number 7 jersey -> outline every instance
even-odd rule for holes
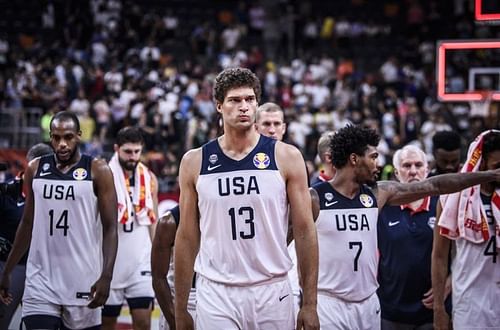
[[[351,302],[363,301],[377,291],[378,285],[376,276],[378,264],[377,226],[378,210],[376,199],[370,188],[364,185],[360,186],[360,191],[353,199],[349,199],[336,191],[329,182],[323,182],[313,186],[319,195],[320,210],[316,223],[318,236],[319,256],[318,293],[333,296]]]
[[[201,237],[199,253],[195,262],[195,271],[213,281],[231,285],[249,285],[266,281],[279,276],[285,276],[292,264],[287,251],[286,238],[288,222],[288,206],[285,183],[275,161],[275,150],[276,140],[261,136],[255,148],[241,160],[237,161],[225,156],[216,139],[202,146],[202,167],[196,185],[200,218],[200,227]]]
[[[32,183],[34,203],[33,231],[30,250],[27,264],[26,287],[23,300],[47,301],[55,304],[66,305],[87,305],[90,289],[101,273],[102,261],[101,251],[102,233],[101,223],[98,215],[97,200],[93,187],[91,170],[92,158],[82,154],[80,161],[66,173],[61,172],[57,169],[53,154],[41,158]]]

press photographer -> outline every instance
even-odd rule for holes
[[[15,238],[16,232],[24,210],[24,197],[22,191],[22,171],[15,179],[5,183],[0,183],[0,270],[3,270],[6,261]],[[14,268],[10,290],[12,297],[12,301],[8,306],[0,302],[0,329],[8,329],[12,317],[21,301],[24,288],[25,274],[26,254],[22,259],[18,265]],[[26,157],[29,162],[33,159],[53,152],[52,148],[45,144],[40,143],[35,145],[29,149]],[[6,164],[0,164],[0,171],[8,170]]]

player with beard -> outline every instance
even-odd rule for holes
[[[151,318],[154,296],[150,264],[152,239],[156,224],[157,214],[157,198],[158,186],[156,177],[140,160],[144,143],[143,137],[138,129],[133,127],[125,127],[118,131],[114,148],[115,152],[110,161],[109,165],[113,173],[118,201],[118,236],[119,242],[110,295],[103,309],[103,329],[114,329],[123,303],[127,301],[131,314],[134,329],[150,329]]]
[[[101,311],[97,307],[102,306],[108,297],[117,247],[116,220],[116,196],[112,174],[108,166],[104,161],[95,159],[80,153],[79,148],[81,132],[78,118],[71,112],[59,112],[52,119],[50,125],[50,139],[54,154],[37,158],[30,162],[24,176],[27,193],[24,214],[16,234],[15,240],[0,281],[0,299],[9,304],[9,274],[31,244],[27,264],[25,289],[22,308],[23,322],[27,329],[99,329],[101,322]]]
[[[391,181],[377,182],[377,147],[380,137],[374,130],[350,125],[339,130],[331,139],[331,149],[333,164],[338,171],[332,180],[315,185],[311,189],[313,215],[316,220],[319,248],[318,307],[318,311],[321,327],[327,329],[381,329],[380,306],[376,293],[378,285],[377,280],[378,252],[377,241],[377,221],[379,210],[385,205],[399,205],[409,203],[429,195],[444,194],[457,191],[476,184],[500,180],[500,170],[472,173],[446,174],[416,182],[406,183]]]

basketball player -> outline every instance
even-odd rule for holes
[[[432,138],[433,148],[432,146],[432,151],[434,159],[434,167],[429,175],[431,176],[448,173],[457,173],[460,167],[461,151],[461,135],[454,131],[439,131],[434,134]]]
[[[272,102],[268,102],[261,105],[257,108],[256,121],[255,125],[257,132],[265,136],[281,141],[286,131],[286,124],[284,121],[284,113],[280,106]],[[292,290],[294,305],[294,317],[296,317],[300,309],[301,301],[301,292],[298,275],[297,264],[297,257],[295,251],[295,243],[293,239],[293,229],[289,221],[289,225],[287,237],[288,247],[287,249],[293,265],[288,274]]]
[[[172,254],[176,234],[180,218],[178,205],[170,210],[163,216],[160,219],[157,226],[152,248],[151,258],[151,262],[153,277],[153,287],[162,312],[160,319],[160,330],[175,329],[175,321],[173,296],[175,295],[174,284],[174,271]],[[195,277],[193,277],[192,287],[189,296],[188,311],[195,320],[196,310],[196,300]]]
[[[380,137],[374,130],[350,125],[341,129],[332,137],[331,148],[333,163],[337,171],[335,176],[332,180],[313,186],[311,190],[313,212],[317,227],[319,247],[318,310],[321,326],[327,329],[380,329],[380,305],[375,293],[377,289],[377,220],[379,210],[385,205],[401,205],[427,196],[447,193],[460,190],[472,185],[500,179],[500,170],[479,173],[449,174],[434,177],[419,182],[403,183],[392,181],[375,182],[378,176],[377,163],[377,147]]]
[[[433,237],[433,230],[436,218],[436,207],[438,196],[427,197],[402,205],[387,205],[383,207],[379,215],[377,227],[379,251],[380,255],[378,273],[379,288],[377,292],[381,306],[382,330],[432,329],[433,323],[433,299],[430,268]],[[426,178],[428,173],[427,157],[423,150],[413,145],[408,145],[396,151],[393,157],[396,178],[402,183],[420,182]]]
[[[468,238],[462,235],[455,237],[453,241],[442,233],[442,221],[451,218],[443,216],[442,204],[438,203],[437,214],[438,222],[434,229],[434,244],[432,252],[432,282],[434,294],[434,329],[499,329],[500,305],[497,300],[500,296],[500,267],[498,239],[500,234],[499,217],[500,200],[499,196],[500,188],[498,182],[483,182],[479,187],[475,187],[475,194],[479,193],[478,199],[467,199],[467,208],[474,209],[482,208],[481,217],[483,224],[476,224],[474,215],[467,218],[468,224],[464,226],[476,232],[483,238],[483,242],[473,242]],[[500,131],[490,131],[482,134],[482,140],[475,146],[475,141],[470,145],[467,161],[462,171],[466,168],[478,168],[479,173],[488,173],[492,170],[500,168]],[[452,300],[453,304],[452,316],[453,326],[449,325],[449,317],[442,302],[446,292],[445,288],[449,261],[448,252],[452,243],[455,251],[451,265]],[[460,210],[456,213],[460,214],[464,210]]]
[[[284,115],[283,111],[280,106],[276,104],[271,102],[267,102],[259,106],[256,113],[256,120],[255,127],[259,133],[268,137],[273,138],[281,142],[286,131],[286,124],[284,121]]]
[[[114,148],[115,152],[109,163],[114,179],[118,203],[118,235],[119,243],[109,298],[106,302],[102,312],[103,318],[103,329],[114,329],[123,304],[126,299],[132,318],[133,328],[137,330],[150,329],[151,325],[151,315],[154,298],[151,273],[151,243],[156,223],[158,186],[156,177],[140,160],[144,143],[140,130],[133,127],[124,127],[118,131]]]
[[[112,174],[106,162],[80,154],[79,148],[81,132],[78,119],[73,113],[64,111],[56,114],[52,119],[50,125],[51,145],[55,154],[38,158],[29,163],[25,176],[27,195],[24,214],[16,235],[14,245],[6,264],[0,284],[2,300],[8,300],[9,276],[13,267],[26,251],[31,242],[30,251],[27,263],[25,292],[23,298],[23,322],[27,329],[58,329],[62,327],[73,329],[99,329],[101,322],[101,311],[97,307],[102,306],[108,297],[117,247],[116,220],[116,197]]]
[[[317,239],[308,203],[307,180],[300,152],[294,147],[258,134],[254,126],[255,114],[261,91],[259,79],[249,69],[231,68],[223,71],[215,78],[214,95],[217,111],[223,115],[224,134],[200,148],[187,152],[182,159],[180,169],[180,208],[181,220],[176,239],[175,258],[175,286],[176,290],[175,313],[177,329],[193,329],[193,321],[187,310],[187,306],[193,272],[193,266],[198,275],[197,290],[196,329],[290,329],[294,327],[292,294],[287,276],[292,264],[287,252],[286,242],[289,204],[304,294],[304,302],[298,317],[298,328],[319,329],[316,311]]]

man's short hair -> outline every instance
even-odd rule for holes
[[[38,157],[53,153],[53,149],[48,145],[44,143],[38,143],[30,148],[27,153],[26,158],[28,162]]]
[[[347,125],[342,128],[331,137],[330,149],[332,157],[332,165],[338,169],[343,168],[348,162],[349,156],[353,153],[361,156],[365,153],[369,146],[377,147],[380,141],[380,137],[375,130],[368,128],[362,128],[361,126]]]
[[[398,170],[402,169],[401,168],[402,158],[404,153],[414,153],[419,154],[425,166],[427,166],[427,157],[424,151],[420,148],[414,145],[410,144],[411,145],[407,145],[402,148],[398,149],[394,154],[393,159],[393,166]]]
[[[257,103],[259,103],[261,98],[261,86],[260,82],[258,78],[253,72],[248,69],[244,68],[228,68],[219,73],[215,79],[213,90],[214,100],[219,103],[223,103],[228,91],[232,89],[244,87],[248,87],[253,89],[256,97]]]
[[[267,102],[261,105],[257,108],[256,118],[257,122],[259,118],[261,113],[264,112],[270,113],[279,112],[281,113],[283,121],[284,121],[284,114],[282,109],[278,104],[271,102]]]
[[[498,131],[491,131],[490,133],[486,134],[483,138],[482,155],[483,159],[487,159],[490,153],[500,150],[500,132]]]
[[[335,133],[334,131],[328,131],[323,133],[320,137],[318,141],[317,148],[317,152],[320,159],[323,164],[325,161],[325,154],[326,152],[330,152],[330,147],[331,139]]]
[[[125,127],[124,127],[118,131],[116,139],[116,143],[119,147],[127,143],[137,143],[144,144],[144,140],[143,136],[141,132],[138,128],[129,126]]]
[[[448,151],[453,151],[461,148],[461,136],[457,132],[453,131],[440,131],[436,132],[432,138],[433,145],[432,150],[434,153],[438,149],[442,149]]]
[[[60,111],[55,114],[51,119],[49,127],[52,129],[53,123],[55,121],[73,121],[75,130],[77,132],[81,131],[80,130],[80,123],[78,118],[75,113],[68,111]]]

